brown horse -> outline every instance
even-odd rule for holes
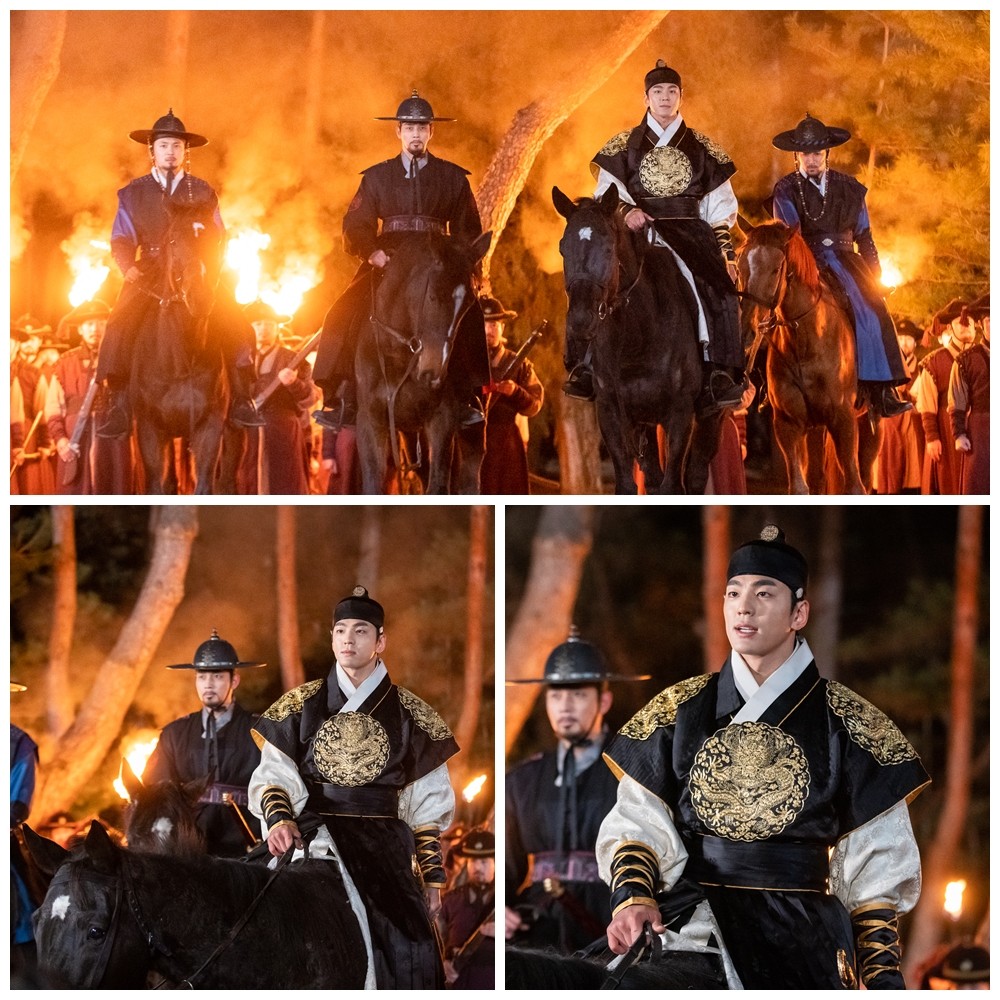
[[[872,433],[863,432],[860,463],[855,339],[851,320],[824,279],[798,228],[776,221],[754,227],[747,224],[748,237],[739,257],[744,335],[756,327],[752,356],[764,341],[768,346],[766,370],[775,437],[785,459],[790,494],[822,492],[824,433],[829,433],[841,475],[835,477],[845,494],[864,494],[870,489],[873,462],[878,452],[880,433],[877,416],[871,416]],[[808,451],[808,485],[804,469]]]

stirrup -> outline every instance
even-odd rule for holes
[[[568,396],[586,401],[594,401],[596,395],[593,383],[593,371],[581,363],[575,366],[571,371],[568,378],[562,386],[562,392]]]
[[[103,439],[117,439],[128,435],[131,430],[131,422],[126,411],[121,406],[113,406],[106,414],[104,420],[96,425],[95,430],[96,436]]]
[[[311,415],[317,424],[325,429],[338,433],[346,426],[352,425],[354,419],[343,398],[339,398],[334,406],[313,411]]]
[[[244,427],[265,427],[267,422],[250,400],[241,400],[233,403],[229,417],[231,423]]]
[[[486,418],[482,405],[477,398],[475,401],[470,401],[463,410],[460,419],[460,426],[466,428],[476,426],[484,422]]]

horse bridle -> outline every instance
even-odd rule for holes
[[[598,308],[598,318],[601,322],[614,311],[627,304],[629,297],[641,278],[645,260],[642,256],[635,278],[623,293],[619,293],[618,288],[620,282],[611,282],[605,283],[593,275],[585,271],[565,276],[565,285],[567,296],[571,296],[573,287],[582,283],[590,284],[596,287],[601,293]],[[617,264],[619,277],[623,269],[620,259]]]

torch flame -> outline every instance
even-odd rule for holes
[[[968,883],[963,879],[959,879],[948,883],[945,888],[944,910],[950,916],[952,920],[957,920],[961,917],[963,896]]]
[[[71,236],[62,242],[61,247],[74,280],[68,297],[71,305],[75,307],[94,298],[110,273],[110,267],[107,262],[110,252],[110,244],[102,237],[107,228],[100,225],[94,216],[85,215]]]
[[[463,799],[467,802],[472,802],[474,798],[478,795],[487,779],[487,774],[481,774],[474,779],[464,788],[462,793]]]
[[[159,737],[155,736],[148,740],[139,739],[132,742],[125,751],[123,755],[136,776],[141,777],[147,762],[158,742]],[[129,796],[120,775],[114,781],[114,788],[121,798],[127,801]]]
[[[236,272],[238,279],[235,294],[237,301],[244,305],[254,301],[259,297],[259,289],[263,267],[260,256],[261,252],[270,245],[271,237],[255,229],[249,229],[237,233],[228,239],[225,257],[227,265]]]
[[[237,273],[236,299],[243,306],[259,299],[273,308],[281,316],[292,317],[301,304],[305,293],[319,283],[318,265],[302,255],[290,254],[282,265],[266,268],[262,253],[270,248],[272,239],[270,235],[252,227],[241,230],[227,241],[226,264]]]
[[[901,271],[893,259],[887,256],[883,256],[880,261],[881,267],[881,283],[888,288],[897,288],[906,282]]]

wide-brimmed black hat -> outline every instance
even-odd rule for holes
[[[977,945],[961,944],[951,949],[945,956],[941,963],[941,977],[956,983],[989,983],[990,956],[987,950]]]
[[[53,333],[50,325],[44,324],[39,320],[29,314],[24,314],[15,321],[11,327],[11,335],[20,340],[24,340],[32,336],[42,336]]]
[[[334,624],[343,619],[356,619],[369,622],[381,631],[384,625],[384,608],[369,596],[365,587],[357,586],[349,597],[343,599],[335,606],[333,620]]]
[[[611,671],[601,651],[591,643],[581,639],[578,628],[573,625],[566,641],[555,647],[549,655],[544,666],[542,678],[508,679],[506,684],[537,683],[555,686],[601,684],[606,681],[641,681],[650,679],[652,675],[628,675],[616,674]]]
[[[491,858],[495,856],[495,835],[487,830],[472,830],[464,836],[455,851],[458,855],[468,858],[482,858],[487,857]]]
[[[752,574],[771,577],[788,586],[795,598],[800,599],[804,598],[808,577],[808,567],[805,559],[798,550],[786,543],[783,531],[776,525],[766,524],[758,538],[743,544],[734,551],[727,570],[727,581],[736,576]]]
[[[664,59],[658,59],[654,68],[646,73],[644,80],[644,91],[647,93],[654,86],[665,83],[670,84],[674,84],[680,88],[682,88],[681,78],[678,72],[674,69],[668,66]]]
[[[217,630],[213,629],[210,638],[198,646],[191,663],[176,664],[168,665],[167,669],[191,669],[197,671],[213,671],[233,670],[239,668],[265,667],[266,663],[258,662],[240,661],[237,653],[232,645],[219,637]]]
[[[479,300],[485,321],[511,321],[517,318],[518,313],[514,311],[505,309],[500,300],[495,297],[487,295],[482,295]]]
[[[92,319],[107,319],[110,315],[111,311],[109,306],[101,300],[95,299],[79,304],[65,318],[66,324],[75,326]]]
[[[961,299],[956,298],[951,300],[934,315],[933,321],[936,326],[947,327],[951,322],[963,316],[963,313],[968,314],[970,307],[968,303]]]
[[[129,137],[135,141],[145,144],[152,144],[159,137],[170,137],[183,139],[191,147],[199,147],[207,145],[209,140],[200,134],[188,132],[180,119],[176,117],[170,107],[167,114],[157,119],[151,129],[136,130],[129,133]]]
[[[428,101],[420,97],[414,88],[410,97],[405,99],[399,106],[394,116],[378,116],[373,120],[384,121],[411,122],[423,123],[428,122],[455,122],[455,118],[439,117],[434,115],[432,107]]]
[[[799,122],[793,130],[781,132],[773,138],[772,144],[780,150],[796,152],[817,152],[845,144],[851,137],[851,133],[845,129],[827,126],[823,122],[807,113],[804,119]]]
[[[905,335],[913,338],[918,341],[923,337],[923,330],[915,323],[911,320],[907,318],[903,318],[895,320],[895,328],[897,336]]]
[[[988,292],[973,301],[969,306],[969,313],[974,319],[979,320],[990,315],[989,293]]]
[[[15,681],[11,680],[9,681],[10,687],[10,693],[23,692],[27,690],[27,686]]]
[[[288,322],[290,318],[286,315],[278,314],[274,308],[265,302],[258,299],[244,307],[244,315],[247,321],[251,323],[262,320],[269,320],[281,324]]]

